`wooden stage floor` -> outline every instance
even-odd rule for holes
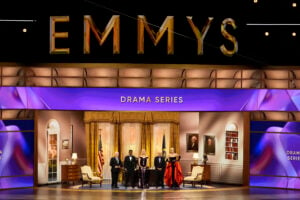
[[[166,200],[181,200],[185,199],[192,200],[198,200],[202,199],[209,200],[247,200],[251,199],[256,200],[270,200],[274,199],[278,200],[287,199],[300,199],[300,190],[273,189],[267,188],[252,188],[239,186],[233,187],[206,188],[192,189],[181,189],[177,190],[165,189],[117,189],[113,190],[109,189],[96,189],[92,188],[80,189],[70,188],[58,186],[43,186],[41,187],[22,189],[0,190],[0,199],[11,200],[52,200],[95,200],[99,199],[138,200],[155,200],[159,199]]]

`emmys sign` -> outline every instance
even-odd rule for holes
[[[175,16],[166,16],[162,23],[157,31],[153,29],[153,23],[149,22],[145,15],[138,15],[136,19],[136,27],[131,27],[135,29],[126,28],[121,30],[121,19],[120,15],[112,15],[105,28],[99,29],[100,25],[96,23],[91,15],[83,15],[83,38],[82,54],[90,54],[92,50],[91,45],[91,37],[96,38],[96,45],[101,46],[107,41],[110,34],[112,35],[112,55],[122,54],[121,49],[120,37],[124,35],[124,39],[128,40],[131,35],[137,38],[130,43],[130,45],[126,43],[127,47],[122,47],[126,52],[131,45],[136,47],[136,55],[142,55],[146,54],[145,47],[146,43],[144,38],[148,38],[156,48],[161,42],[162,38],[166,38],[166,55],[173,55],[175,50],[175,45],[174,34],[176,33],[175,26]],[[236,36],[228,31],[238,29],[235,20],[231,18],[226,18],[219,22],[214,22],[214,17],[207,17],[204,23],[197,26],[199,22],[193,19],[193,16],[186,16],[180,18],[182,25],[180,29],[188,29],[191,35],[194,45],[190,47],[184,47],[190,49],[194,49],[194,54],[200,56],[204,54],[204,41],[213,23],[219,25],[219,31],[218,35],[224,39],[223,44],[219,44],[219,51],[226,56],[232,56],[238,52],[238,42]],[[65,29],[62,28],[63,31],[58,31],[56,25],[61,26],[71,22],[70,16],[50,16],[49,53],[52,54],[70,54],[72,48],[65,45],[62,47],[57,44],[57,40],[69,40],[69,32]]]

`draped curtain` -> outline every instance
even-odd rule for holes
[[[128,152],[122,152],[122,142],[121,137],[122,131],[122,124],[127,123],[142,123],[141,144],[141,148],[145,148],[147,153],[152,159],[155,155],[151,147],[152,143],[152,139],[153,123],[170,123],[170,131],[169,146],[174,148],[176,152],[180,153],[179,140],[179,112],[114,112],[90,111],[86,111],[84,114],[85,129],[86,133],[87,155],[87,164],[91,166],[94,171],[97,165],[98,137],[98,122],[108,122],[114,124],[114,151],[117,151],[124,155]],[[113,156],[111,155],[105,155],[108,156]]]

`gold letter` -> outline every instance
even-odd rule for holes
[[[64,54],[68,54],[70,53],[70,49],[68,48],[56,48],[55,45],[55,39],[58,38],[68,38],[68,32],[56,32],[55,30],[55,26],[56,22],[69,22],[69,16],[50,16],[50,54],[54,54],[59,53]]]
[[[231,25],[235,30],[237,27],[234,20],[230,18],[227,18],[223,20],[221,27],[221,32],[224,37],[228,40],[232,42],[234,47],[233,48],[232,50],[228,50],[225,46],[224,44],[220,46],[220,49],[223,54],[227,56],[231,56],[237,52],[238,50],[238,44],[237,39],[226,31],[226,27],[227,25]]]
[[[113,54],[119,54],[120,52],[120,16],[118,15],[113,15],[112,17],[105,28],[105,30],[101,33],[93,21],[91,16],[89,15],[85,15],[84,18],[84,54],[89,54],[90,52],[90,31],[91,29],[95,36],[98,41],[100,46],[102,46],[112,29],[113,29]]]
[[[213,17],[209,17],[207,22],[203,28],[201,33],[199,30],[195,25],[192,20],[192,16],[187,16],[188,23],[189,23],[197,39],[197,55],[203,55],[203,42],[206,35],[210,27],[210,25],[213,19],[214,19]]]
[[[158,44],[163,35],[166,30],[168,30],[168,42],[167,51],[168,55],[174,54],[174,17],[172,16],[167,16],[165,20],[161,26],[158,32],[156,33],[150,28],[145,16],[143,15],[139,15],[138,18],[138,36],[137,53],[140,54],[144,54],[144,29],[146,30],[155,47]]]

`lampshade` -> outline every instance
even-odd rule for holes
[[[199,154],[197,153],[193,153],[193,159],[199,159]]]
[[[71,159],[72,158],[74,160],[76,160],[78,157],[77,153],[72,153]]]

